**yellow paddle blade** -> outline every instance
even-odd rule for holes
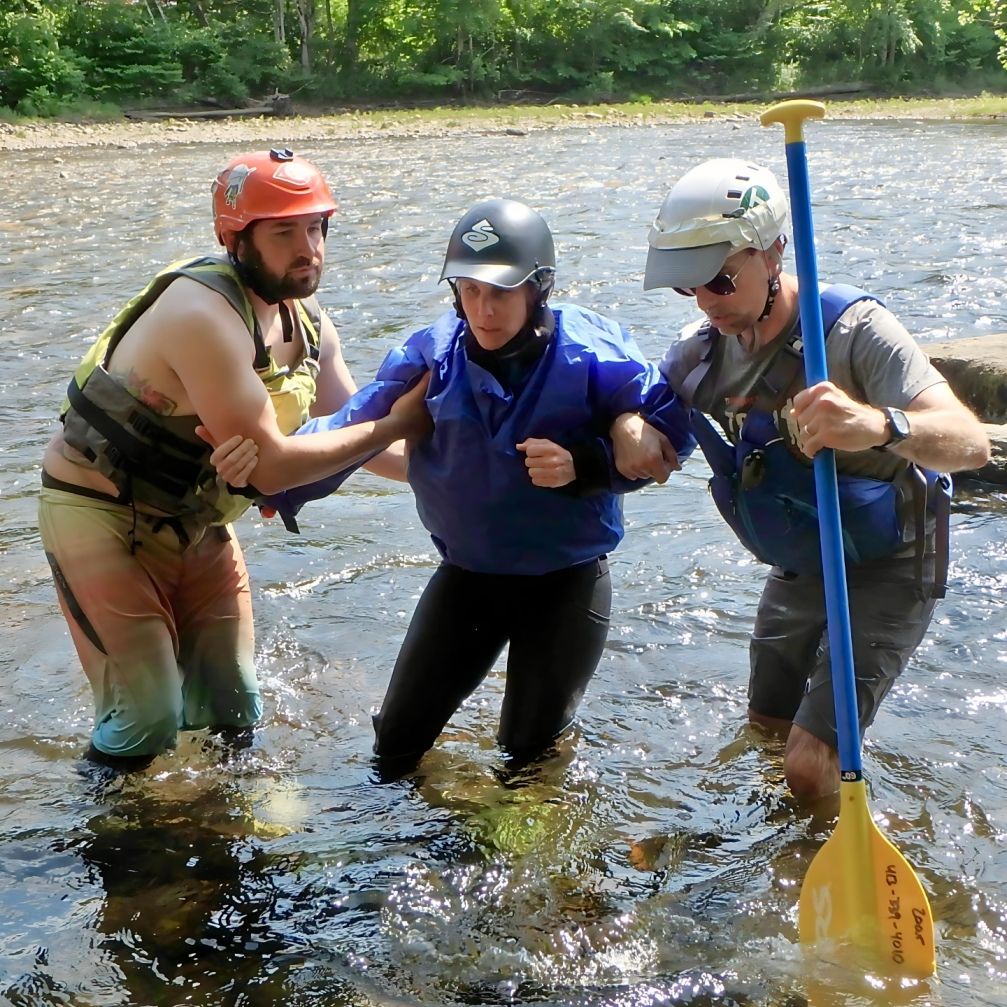
[[[867,804],[864,780],[840,784],[840,811],[836,829],[812,860],[804,880],[799,901],[799,933],[801,942],[810,944],[826,941],[850,944],[869,953],[883,975],[923,979],[935,971],[935,945],[933,919],[926,893],[911,866],[873,822]]]

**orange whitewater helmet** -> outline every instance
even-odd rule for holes
[[[239,232],[256,220],[320,213],[327,218],[337,209],[337,205],[322,175],[314,165],[286,148],[274,148],[266,152],[258,152],[235,156],[218,174],[211,187],[215,235],[221,244],[227,246],[224,236],[225,232]]]

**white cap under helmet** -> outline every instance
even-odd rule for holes
[[[773,173],[761,166],[740,159],[718,158],[704,162],[687,172],[673,187],[665,199],[649,233],[649,249],[643,286],[645,290],[660,287],[695,288],[711,280],[720,270],[727,257],[743,248],[752,247],[765,250],[786,230],[788,218],[787,200]]]

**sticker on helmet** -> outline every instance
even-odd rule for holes
[[[770,201],[770,195],[764,187],[757,185],[752,185],[743,194],[739,206],[740,209],[746,210],[760,204],[768,204]]]
[[[232,169],[228,176],[224,197],[226,204],[233,209],[237,209],[237,202],[247,180],[256,169],[240,163]]]
[[[461,236],[461,241],[474,251],[478,252],[483,251],[499,243],[500,238],[493,230],[492,225],[487,219],[483,219],[473,225],[471,229]]]

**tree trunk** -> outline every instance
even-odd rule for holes
[[[769,0],[756,19],[750,33],[756,38],[762,38],[774,24],[785,14],[792,10],[805,6],[805,0]]]
[[[286,40],[285,35],[285,0],[275,0],[274,11],[274,38],[279,44],[284,44]]]
[[[202,27],[206,28],[210,27],[208,18],[200,0],[190,0],[190,7],[193,13]]]
[[[315,19],[315,0],[297,0],[296,5],[301,31],[300,56],[300,63],[303,70],[308,74],[311,70],[311,44]]]
[[[469,32],[468,37],[468,90],[470,98],[474,93],[474,47],[473,36]]]
[[[162,22],[165,22],[166,20],[163,10],[157,0],[144,0],[145,6],[151,19],[152,23],[156,23],[156,19],[153,12],[156,10]]]
[[[344,69],[352,73],[357,67],[359,56],[359,40],[360,28],[364,18],[363,7],[365,0],[347,0],[346,7],[346,17],[343,52],[344,64]]]

